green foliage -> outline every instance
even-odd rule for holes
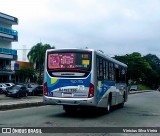
[[[143,57],[142,57],[140,53],[136,52],[135,52],[131,54],[127,54],[123,56],[115,56],[114,58],[128,65],[128,79],[129,79],[137,83],[141,83],[145,84],[154,89],[157,87],[160,82],[160,59],[155,55],[149,54]]]
[[[32,79],[34,74],[34,69],[29,67],[22,67],[20,70],[16,71],[16,75],[20,75],[18,76],[22,77],[22,81],[23,80],[22,82],[28,82],[28,81],[31,77]]]
[[[150,90],[152,89],[148,86],[143,84],[138,84],[138,86],[139,90],[143,90],[141,91],[146,90]]]
[[[155,55],[149,54],[143,57],[143,58],[147,60],[150,64],[151,65],[153,70],[157,70],[160,69],[160,59]]]
[[[138,82],[141,81],[142,81],[146,80],[147,76],[146,78],[146,74],[152,70],[152,68],[148,62],[144,59],[142,58],[140,53],[134,52],[135,53],[124,55],[126,56],[115,56],[115,60],[116,59],[122,62],[127,64],[128,66],[128,78]]]
[[[45,54],[46,50],[49,49],[53,49],[56,47],[52,46],[48,45],[50,44],[45,44],[43,45],[42,43],[38,43],[34,46],[33,46],[27,55],[28,58],[30,63],[33,63],[35,66],[35,70],[38,74],[38,80],[41,80],[42,79],[41,75],[44,68]]]
[[[149,79],[147,83],[148,84],[151,86],[152,86],[153,89],[156,89],[160,83],[160,59],[155,55],[149,54],[145,56],[144,55],[144,59],[146,59],[150,64],[152,68],[152,70],[149,74],[148,72],[148,79]]]

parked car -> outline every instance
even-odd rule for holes
[[[28,95],[28,91],[26,87],[27,86],[21,85],[14,85],[14,86],[7,88],[7,90],[5,94],[6,96],[19,97],[23,96],[27,97]]]
[[[5,93],[7,88],[7,87],[4,83],[0,83],[0,89],[2,93]]]
[[[43,85],[39,85],[33,89],[33,95],[43,95]]]
[[[3,94],[3,91],[0,87],[0,94]]]
[[[12,83],[4,83],[7,87],[10,87],[16,84]]]
[[[27,87],[29,96],[30,95],[34,95],[33,90],[39,85],[37,84],[28,84]]]
[[[138,91],[138,86],[137,85],[133,85],[130,87],[130,91]]]
[[[15,83],[15,85],[22,85],[27,87],[28,86],[24,83]]]

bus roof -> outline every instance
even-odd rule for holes
[[[48,49],[47,52],[54,51],[66,51],[70,50],[75,51],[89,51],[93,52],[102,57],[103,57],[112,62],[123,67],[127,68],[127,65],[113,58],[112,58],[109,56],[100,51],[97,51],[93,49],[86,49],[72,48],[64,48],[62,49]]]
[[[110,61],[114,62],[116,64],[124,67],[127,68],[127,65],[109,56],[99,51],[93,51],[100,56],[105,58]]]

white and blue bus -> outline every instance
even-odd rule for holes
[[[128,96],[126,76],[127,70],[127,65],[116,60],[108,56],[104,55],[104,53],[90,49],[51,49],[46,51],[45,61],[44,76],[44,92],[43,99],[45,104],[51,104],[63,105],[63,109],[67,112],[74,110],[83,106],[87,106],[98,107],[104,108],[107,112],[110,112],[111,106],[118,105],[123,106],[126,101]]]

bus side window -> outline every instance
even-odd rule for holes
[[[115,67],[113,63],[112,64],[112,80],[115,81]]]
[[[116,82],[119,83],[120,81],[120,71],[117,67],[116,69]]]
[[[120,83],[126,82],[126,69],[125,69],[121,67],[117,68],[116,69],[116,82],[118,83],[122,82]]]
[[[106,79],[106,62],[107,61],[103,60],[103,79]]]
[[[103,79],[103,61],[100,57],[99,62],[99,78],[102,79]]]
[[[104,80],[105,78],[104,72],[105,73],[106,73],[104,69],[105,69],[105,60],[101,59],[103,58],[97,57],[96,61],[97,59],[97,79],[100,80]]]
[[[108,80],[108,61],[105,60],[104,67],[104,79]]]
[[[120,80],[121,82],[125,82],[126,80],[126,70],[123,68],[121,68],[120,71]]]
[[[112,66],[110,62],[109,63],[109,80],[112,80]]]
[[[106,65],[106,78],[108,81],[109,77],[109,64],[107,60]]]
[[[99,76],[100,73],[99,62],[99,58],[95,59],[97,60],[96,64],[97,68],[96,71],[97,69],[97,79],[99,79],[100,74]]]
[[[115,79],[114,64],[110,62],[109,63],[109,80],[114,81]]]

